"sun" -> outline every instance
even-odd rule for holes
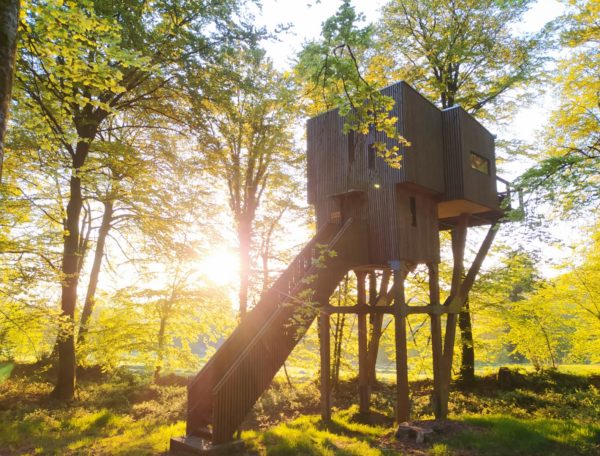
[[[218,248],[200,261],[198,269],[200,274],[209,281],[221,286],[228,285],[237,285],[239,281],[239,258],[237,254],[230,249],[224,248]]]

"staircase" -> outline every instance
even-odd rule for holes
[[[345,273],[353,266],[367,263],[366,238],[365,224],[348,219],[343,225],[329,224],[323,227],[305,247],[268,291],[191,382],[188,389],[187,435],[210,440],[214,445],[231,441],[234,433],[313,321],[319,309],[307,302],[325,303]],[[320,249],[336,252],[334,256],[321,255]],[[319,256],[324,257],[316,261]]]

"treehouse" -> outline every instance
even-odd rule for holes
[[[335,109],[309,120],[307,124],[308,201],[315,206],[318,227],[331,223],[342,223],[349,218],[364,220],[368,227],[368,257],[371,264],[386,264],[394,260],[404,260],[416,263],[439,262],[438,230],[455,227],[460,214],[470,214],[469,225],[489,224],[501,216],[500,201],[503,196],[498,194],[496,187],[494,136],[460,107],[440,110],[406,83],[400,82],[383,89],[382,93],[393,98],[395,103],[390,115],[396,118],[397,131],[411,144],[407,147],[386,138],[383,133],[372,130],[366,135],[343,132],[344,120]],[[402,157],[400,169],[391,168],[375,151],[375,142],[385,142],[388,147],[397,146]]]
[[[401,423],[410,418],[407,352],[407,317],[412,314],[427,314],[431,321],[431,344],[434,379],[432,401],[436,418],[446,417],[457,315],[463,307],[484,258],[491,245],[503,213],[501,201],[509,195],[497,193],[493,135],[459,107],[441,111],[403,81],[382,90],[396,101],[391,115],[397,118],[396,128],[411,144],[407,147],[399,145],[403,163],[399,169],[393,168],[377,155],[374,144],[383,140],[390,148],[394,143],[373,130],[364,135],[343,132],[344,120],[335,109],[309,120],[307,126],[308,200],[316,209],[317,232],[190,383],[188,389],[187,436],[171,439],[171,450],[209,454],[220,445],[230,443],[246,416],[315,319],[319,320],[321,365],[320,370],[322,417],[330,420],[331,401],[330,376],[330,315],[336,313],[356,314],[358,333],[359,409],[362,414],[369,412],[370,390],[367,368],[369,333],[374,337],[376,326],[367,332],[367,318],[381,330],[382,317],[385,313],[394,317],[397,382],[396,420]],[[429,304],[409,305],[404,294],[406,277],[417,263],[426,263],[429,273]],[[440,260],[439,230],[451,229],[453,270],[450,294],[441,303],[438,267]],[[350,306],[332,305],[329,299],[341,280],[351,270],[357,277],[357,304]],[[468,272],[464,267],[464,253],[467,231],[470,226],[489,224],[490,228]],[[441,315],[446,315],[444,335]]]

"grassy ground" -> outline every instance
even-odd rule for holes
[[[370,424],[364,424],[365,417],[358,416],[354,407],[356,386],[354,382],[344,382],[336,394],[337,409],[330,424],[323,424],[316,414],[318,409],[318,393],[315,384],[291,387],[284,383],[277,384],[262,397],[252,416],[245,424],[242,436],[250,453],[277,455],[389,455],[400,454],[423,455],[600,455],[600,371],[589,370],[583,375],[552,373],[541,375],[530,373],[515,377],[515,384],[504,390],[499,389],[493,376],[479,378],[476,384],[454,388],[451,399],[452,421],[436,431],[431,441],[422,445],[393,438],[394,428],[387,417],[392,416],[393,385],[380,384],[374,394],[374,406],[381,414],[370,417]],[[170,437],[184,434],[185,386],[178,380],[159,386],[127,373],[110,376],[95,373],[82,376],[77,399],[66,405],[47,399],[51,386],[46,375],[18,368],[8,375],[0,366],[5,378],[0,384],[0,455],[43,454],[143,455],[165,453]],[[431,385],[427,380],[412,383],[412,402],[415,419],[428,420],[432,418],[428,395]]]

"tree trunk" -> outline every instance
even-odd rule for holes
[[[238,232],[239,249],[240,259],[240,278],[239,301],[239,310],[240,318],[243,319],[247,311],[248,294],[250,278],[250,256],[252,232],[252,222],[249,220],[242,219],[239,221]]]
[[[336,316],[336,320],[334,334],[334,347],[332,371],[331,373],[332,377],[331,381],[332,387],[337,392],[339,388],[339,377],[340,371],[342,346],[346,314],[342,314],[338,313]],[[344,281],[344,286],[340,285],[338,289],[338,306],[346,305],[348,290],[348,275],[346,275]]]
[[[475,378],[474,370],[475,359],[473,341],[472,326],[469,308],[469,301],[467,298],[463,311],[460,312],[458,324],[461,332],[461,344],[462,352],[460,374],[461,381],[466,382],[472,382]]]
[[[54,396],[61,399],[68,400],[74,396],[75,386],[75,374],[76,364],[74,330],[74,315],[77,302],[77,288],[79,280],[80,244],[79,222],[83,203],[79,171],[83,165],[89,149],[89,141],[79,141],[73,161],[73,168],[70,183],[70,195],[66,211],[65,229],[63,249],[62,271],[61,318],[58,341],[58,369],[57,382],[53,391]]]
[[[0,183],[2,179],[2,170],[4,147],[4,141],[10,104],[15,65],[18,23],[20,4],[20,0],[0,0]]]
[[[367,352],[367,363],[368,381],[371,388],[376,384],[376,365],[378,353],[383,326],[383,314],[370,314],[370,334]],[[387,293],[387,284],[388,280],[384,277],[382,279],[381,290],[379,294],[377,292],[377,282],[375,272],[369,274],[369,305],[373,306],[377,305],[377,300],[383,293]]]
[[[343,335],[346,315],[337,313],[337,315],[334,333],[334,347],[332,373],[331,372],[332,380],[331,378],[332,387],[336,392],[339,388],[339,381],[341,358],[341,352]]]
[[[114,203],[112,200],[104,201],[104,211],[102,221],[99,230],[97,242],[95,251],[94,260],[91,271],[84,305],[81,316],[80,324],[77,341],[78,344],[83,344],[88,331],[88,326],[95,304],[95,296],[104,253],[105,245],[107,236],[110,230],[113,217],[113,207]]]
[[[164,338],[166,326],[166,317],[161,317],[158,335],[157,361],[156,362],[154,374],[154,382],[158,382],[161,373],[164,356],[163,349],[164,351]]]

